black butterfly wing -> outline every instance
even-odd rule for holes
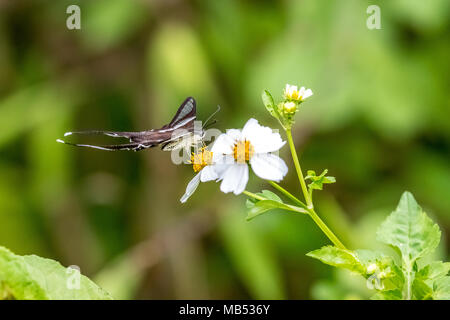
[[[184,127],[188,124],[192,122],[192,128],[193,126],[193,122],[196,118],[196,102],[194,98],[190,97],[189,97],[185,99],[185,100],[181,105],[177,111],[177,112],[174,117],[168,125],[164,126],[165,127],[177,129],[178,128]]]

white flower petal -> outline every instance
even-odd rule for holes
[[[258,121],[254,119],[250,119],[246,124],[242,132],[242,137],[250,142],[253,146],[256,153],[262,153],[273,152],[278,150],[286,143],[282,139],[279,133],[275,132],[270,128],[259,125]]]
[[[221,184],[220,189],[222,192],[227,193],[232,192],[237,195],[243,192],[245,189],[248,179],[249,172],[247,164],[235,164],[230,166],[224,173],[222,177],[223,180]]]
[[[227,166],[235,163],[235,160],[232,154],[223,154],[219,153],[215,152],[217,153],[213,153],[213,164],[215,168],[216,172],[221,169],[219,167]]]
[[[313,95],[313,93],[311,89],[307,89],[304,93],[302,97],[302,101],[303,100]]]
[[[231,166],[229,165],[216,165],[214,168],[218,176],[219,177],[215,180],[217,181],[221,181],[223,179],[225,171]]]
[[[275,155],[267,153],[268,154],[256,154],[250,159],[250,163],[253,170],[256,175],[263,179],[268,180],[277,181],[281,181],[288,172],[288,168],[283,160],[279,157]]]
[[[299,91],[299,96],[302,97],[303,97],[305,91],[305,87],[302,86]]]
[[[248,134],[257,130],[261,127],[256,119],[252,118],[250,118],[246,123],[243,128],[242,131],[242,138],[245,139],[246,139]]]
[[[285,96],[292,96],[294,92],[297,92],[298,91],[298,87],[295,85],[286,84],[285,91],[284,90]]]
[[[185,194],[181,197],[180,201],[183,203],[185,203],[192,194],[194,193],[198,186],[200,182],[201,172],[204,170],[202,170],[197,174],[195,175],[193,179],[189,182],[186,188]]]
[[[241,140],[242,138],[241,130],[237,129],[228,129],[226,132],[226,134],[229,138],[235,142]]]
[[[218,179],[219,177],[216,171],[215,170],[214,166],[210,165],[206,166],[200,171],[200,180],[201,182],[205,182]]]
[[[233,152],[233,148],[235,143],[235,141],[226,134],[222,134],[215,140],[214,144],[211,149],[211,152],[213,152],[213,156],[215,155],[230,154]]]

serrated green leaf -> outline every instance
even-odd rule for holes
[[[415,278],[413,282],[412,289],[413,295],[416,300],[428,300],[432,299],[432,295],[433,293],[432,288],[431,288],[422,280],[418,278]]]
[[[448,262],[434,261],[420,269],[415,275],[415,278],[421,280],[425,282],[430,286],[432,286],[433,281],[448,275],[447,274],[449,273],[450,269],[450,263]]]
[[[415,200],[411,193],[405,192],[402,196],[399,204],[396,210],[389,215],[377,231],[377,239],[382,242],[398,249],[402,256],[402,259],[405,265],[411,268],[414,262],[419,258],[433,251],[439,243],[441,233],[438,226],[425,214]]]
[[[365,268],[355,253],[349,250],[342,249],[334,246],[325,246],[320,249],[309,252],[307,255],[308,256],[319,260],[326,264],[337,267],[347,269],[351,271],[363,274],[365,273]]]
[[[450,300],[450,276],[446,276],[435,280],[435,281],[433,285],[433,292],[432,296],[434,300]]]
[[[28,300],[32,299],[45,300],[53,300],[94,299],[98,300],[103,299],[113,299],[110,295],[86,277],[80,274],[74,269],[63,267],[59,262],[49,259],[42,258],[34,255],[19,256],[14,254],[4,247],[0,247],[0,298]]]
[[[385,261],[389,260],[390,261],[386,264],[389,266],[390,273],[389,277],[385,280],[385,287],[386,289],[399,288],[403,288],[404,286],[405,280],[404,275],[402,269],[398,266],[397,265],[392,258],[388,257]]]

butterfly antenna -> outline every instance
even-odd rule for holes
[[[218,105],[216,111],[215,111],[208,117],[203,126],[203,128],[207,128],[208,124],[208,123],[211,119],[214,116],[219,112],[221,108],[220,109],[220,105]],[[218,121],[216,120],[214,120],[214,122],[210,124],[212,125]]]
[[[205,125],[204,128],[204,129],[208,129],[209,128],[218,122],[218,120],[216,119],[214,120],[210,123]]]

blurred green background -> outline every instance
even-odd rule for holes
[[[256,117],[262,124],[278,128],[261,103],[260,92],[267,88],[278,100],[286,83],[304,85],[315,92],[298,113],[294,136],[304,169],[328,170],[338,181],[315,196],[320,215],[350,248],[383,248],[374,241],[377,226],[395,207],[403,190],[411,191],[444,232],[436,258],[448,260],[448,232],[450,225],[450,81],[449,0],[333,1],[139,0],[78,0],[40,1],[2,0],[0,6],[0,244],[19,254],[36,254],[60,261],[64,265],[75,265],[118,298],[131,299],[201,298],[334,299],[366,298],[371,296],[362,279],[321,264],[304,254],[329,243],[309,218],[275,211],[246,223],[245,197],[221,193],[216,183],[203,184],[184,206],[178,202],[193,174],[191,166],[173,166],[169,154],[156,149],[139,152],[110,152],[73,148],[55,142],[65,131],[86,129],[143,130],[166,124],[186,96],[196,97],[199,119],[204,119],[220,105],[218,129],[241,127],[249,117]],[[66,29],[66,8],[72,3],[81,7],[81,30]],[[367,5],[380,5],[382,30],[370,30],[366,28]],[[293,169],[282,184],[295,193],[300,191]],[[252,176],[247,190],[255,192],[270,186]],[[289,152],[285,146],[280,154],[292,168]],[[96,137],[88,142],[112,141]]]

